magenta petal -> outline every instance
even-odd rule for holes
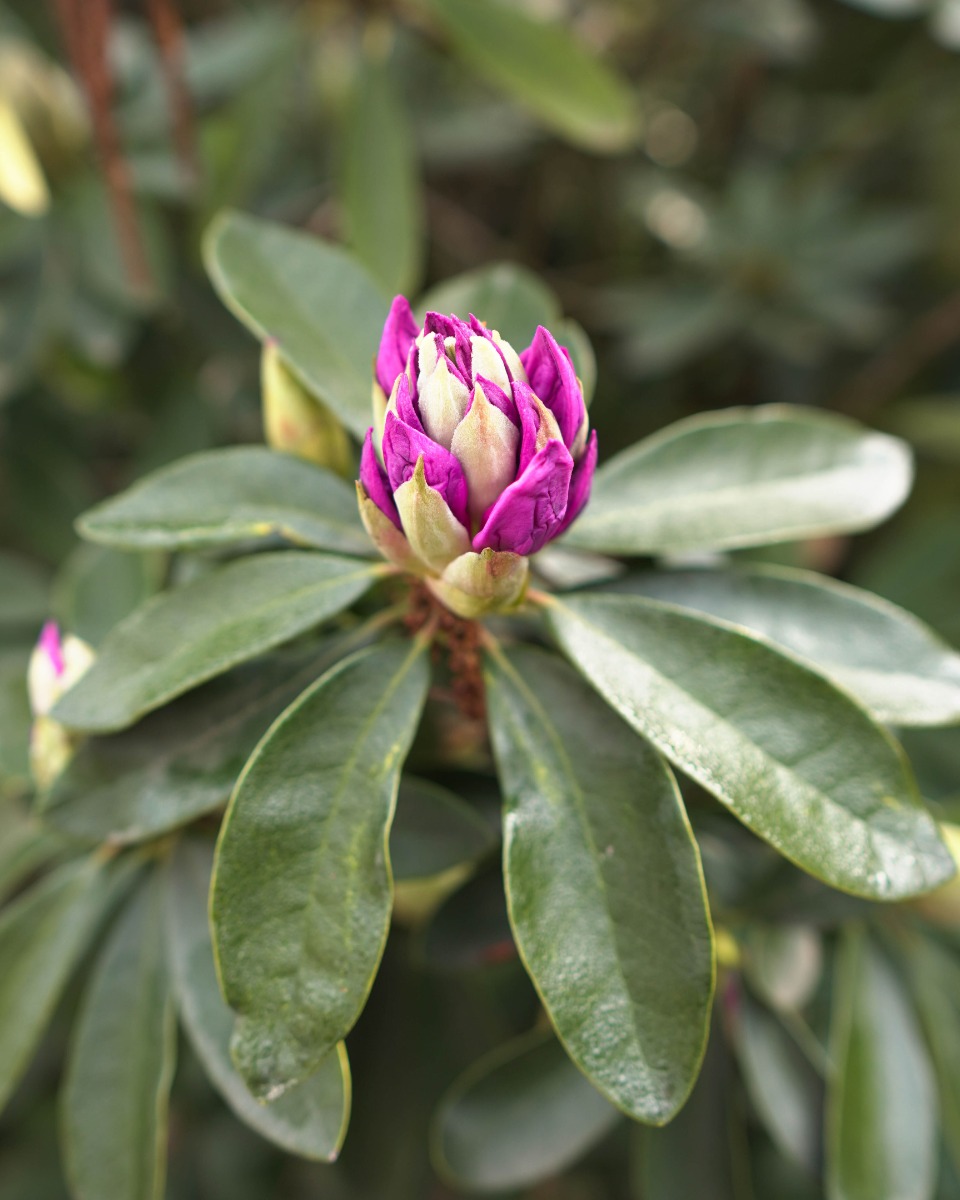
[[[56,622],[51,620],[46,622],[43,627],[39,639],[39,647],[46,656],[56,675],[60,676],[64,673],[65,665],[63,657],[62,644],[59,627]]]
[[[534,554],[559,532],[566,510],[573,465],[573,461],[567,449],[557,440],[550,440],[534,457],[518,479],[505,490],[489,511],[483,526],[473,540],[473,549],[478,552],[489,547],[496,551],[509,551],[523,555]]]
[[[574,467],[570,485],[567,509],[558,532],[563,532],[576,518],[582,510],[589,498],[592,481],[597,462],[598,451],[596,430],[593,430],[584,451]]]
[[[570,357],[543,326],[539,326],[531,346],[521,353],[520,357],[532,389],[545,406],[552,411],[557,420],[564,443],[568,448],[572,445],[583,420],[585,409],[583,398]]]
[[[424,457],[424,472],[427,483],[440,493],[455,516],[466,528],[470,528],[467,512],[467,485],[460,463],[454,455],[421,432],[405,424],[388,411],[383,438],[383,455],[390,486],[393,491],[412,477],[419,457]]]
[[[360,480],[368,497],[377,507],[386,516],[401,530],[401,524],[398,512],[389,487],[386,473],[380,463],[373,445],[373,427],[367,431],[361,453],[360,464]]]
[[[401,421],[421,433],[425,433],[419,414],[418,407],[414,403],[412,390],[409,380],[406,375],[402,375],[400,381],[397,392],[396,403],[397,414]]]
[[[376,363],[376,378],[384,393],[389,396],[396,378],[405,368],[411,346],[419,331],[408,300],[399,294],[393,301],[384,327]]]
[[[517,381],[512,384],[514,398],[521,428],[521,442],[518,467],[518,476],[524,472],[536,453],[536,443],[540,425],[540,416],[532,400],[533,390],[527,385]]]
[[[497,408],[517,427],[521,426],[517,411],[517,407],[512,398],[497,385],[491,381],[481,376],[476,376],[476,383],[480,387],[488,401]],[[473,401],[471,396],[471,406]]]

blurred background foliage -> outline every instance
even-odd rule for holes
[[[62,840],[29,817],[24,664],[41,621],[50,613],[92,643],[163,581],[164,563],[77,543],[73,517],[149,469],[200,448],[261,439],[259,347],[221,305],[203,271],[200,238],[215,212],[230,205],[349,244],[387,292],[416,293],[450,276],[507,261],[541,276],[592,340],[597,358],[594,416],[605,456],[681,416],[710,409],[781,401],[827,407],[908,438],[919,455],[915,493],[897,519],[868,537],[784,547],[775,560],[818,568],[892,598],[960,642],[960,3],[936,0],[279,0],[6,1],[0,5],[0,890],[5,897],[66,853]],[[691,1104],[667,1131],[641,1131],[590,1104],[588,1084],[534,1034],[538,1001],[511,949],[497,870],[482,869],[425,923],[417,896],[392,940],[370,1006],[349,1042],[355,1077],[353,1122],[341,1163],[327,1168],[284,1156],[235,1121],[183,1046],[170,1131],[170,1200],[436,1199],[495,1182],[533,1200],[879,1199],[869,1172],[905,1173],[903,1197],[960,1198],[960,911],[870,908],[803,877],[687,787],[723,948],[715,1037]],[[0,1194],[7,1200],[53,1200],[65,1194],[56,1148],[54,1100],[75,994],[0,1124]],[[835,1153],[824,1171],[824,1102],[828,1143],[848,1111],[872,1111],[873,1128],[913,1126],[912,1145],[933,1135],[932,1062],[940,1095],[939,1183],[915,1164],[887,1161],[882,1137],[852,1169],[861,1191],[839,1191]],[[960,734],[953,728],[906,738],[925,794],[943,818],[960,817]],[[460,1072],[490,1050],[497,1056],[453,1092],[430,1144],[430,1114]],[[447,781],[483,813],[497,804],[485,779],[470,775]],[[455,737],[437,714],[439,743]]]

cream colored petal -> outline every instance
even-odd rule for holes
[[[468,533],[454,515],[440,493],[428,484],[425,477],[423,456],[420,456],[412,478],[396,489],[394,493],[404,532],[414,553],[429,569],[439,573],[455,558],[469,550],[470,546]]]
[[[514,479],[516,474],[520,432],[505,414],[487,399],[481,388],[478,384],[475,389],[473,402],[454,432],[450,448],[461,464],[468,486],[470,519],[477,525],[481,523],[485,512]]]

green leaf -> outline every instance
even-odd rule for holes
[[[25,650],[0,651],[0,795],[10,792],[15,794],[28,790],[30,783],[29,741],[32,718],[27,687],[27,672],[30,654]]]
[[[459,1187],[489,1192],[530,1185],[558,1172],[582,1156],[615,1126],[620,1113],[583,1078],[552,1034],[537,1031],[510,1042],[480,1059],[453,1084],[438,1108],[432,1134],[432,1155],[437,1172]]]
[[[493,848],[497,839],[491,827],[474,808],[448,789],[426,780],[408,776],[401,779],[396,814],[390,835],[390,855],[395,880],[424,880],[463,865],[475,862]]]
[[[507,913],[500,865],[496,863],[496,869],[487,866],[447,898],[433,916],[424,934],[423,951],[426,962],[432,969],[454,971],[487,968],[505,962],[515,962],[517,954]]]
[[[504,262],[483,267],[452,278],[432,289],[419,301],[416,312],[420,320],[428,310],[465,317],[472,312],[492,330],[496,330],[519,352],[532,343],[538,324],[552,329],[561,319],[561,311],[557,299],[538,277],[522,267]]]
[[[66,863],[3,911],[0,920],[0,1028],[0,1107],[5,1104],[36,1048],[66,982],[129,871],[126,866],[111,871],[92,858]]]
[[[937,1106],[932,1068],[913,1012],[894,969],[860,930],[845,932],[839,955],[831,1036],[834,1070],[828,1096],[826,1189],[829,1200],[929,1200],[934,1195],[937,1127]]]
[[[110,732],[127,727],[142,715],[236,665],[297,636],[349,606],[371,586],[381,569],[349,559],[302,551],[280,551],[242,558],[183,587],[157,595],[123,621],[105,640],[92,667],[56,705],[53,716],[68,726],[91,732]]]
[[[133,843],[174,829],[226,804],[242,768],[268,726],[337,656],[338,641],[332,639],[320,653],[305,658],[302,652],[278,653],[257,663],[244,665],[182,697],[123,732],[109,737],[86,739],[38,805],[46,821],[72,836],[97,842]]]
[[[219,215],[206,234],[204,249],[206,268],[223,302],[259,339],[274,338],[283,359],[308,389],[322,399],[359,438],[372,423],[371,395],[374,360],[389,307],[387,298],[354,257],[318,238],[270,222],[231,212]]]
[[[823,958],[820,934],[813,926],[804,924],[770,924],[751,922],[744,932],[742,942],[744,954],[743,970],[755,992],[777,1012],[794,1012],[806,1006],[816,991],[822,976]]]
[[[40,823],[32,812],[16,801],[0,801],[0,902],[5,901],[7,897],[42,869],[65,856],[69,846],[58,832]]]
[[[693,1086],[704,1052],[714,979],[712,932],[698,853],[674,779],[661,758],[612,712],[564,662],[542,653],[513,647],[509,664],[498,654],[490,658],[486,677],[492,739],[504,793],[504,874],[511,922],[518,948],[564,1046],[594,1085],[632,1118],[663,1125],[679,1110]]]
[[[759,634],[796,655],[856,697],[880,721],[901,726],[948,724],[960,721],[960,656],[911,614],[869,593],[809,572],[772,567],[746,569],[647,572],[614,585],[614,590],[637,593],[702,612]]]
[[[930,1060],[935,1070],[938,1083],[942,1135],[955,1170],[960,1172],[960,1016],[955,999],[960,993],[960,965],[955,956],[926,938],[910,937],[908,958],[910,984],[930,1050]]]
[[[548,620],[564,651],[610,705],[678,767],[726,804],[743,823],[800,867],[837,888],[868,898],[894,900],[934,888],[954,874],[953,862],[918,795],[899,746],[848,697],[811,670],[750,636],[641,597],[586,594],[549,605]]]
[[[424,0],[426,7],[451,40],[454,49],[473,70],[532,110],[542,121],[573,142],[595,152],[613,152],[631,146],[639,135],[639,106],[633,90],[558,23],[548,23],[531,18],[518,8],[496,0]]]
[[[41,572],[29,562],[6,552],[0,552],[0,626],[39,626],[49,610],[49,587]]]
[[[821,1103],[821,1085],[815,1072],[777,1018],[745,994],[741,992],[736,1025],[736,1043],[745,1084],[754,1107],[775,1144],[785,1156],[815,1175],[819,1167]]]
[[[235,1017],[222,999],[217,980],[208,923],[207,904],[211,873],[213,845],[185,838],[179,842],[168,869],[166,883],[167,923],[171,968],[181,1020],[196,1053],[213,1084],[236,1115],[257,1132],[290,1153],[317,1160],[333,1161],[340,1151],[346,1133],[350,1106],[350,1079],[346,1050],[342,1043],[322,1062],[315,1074],[268,1105],[261,1104],[251,1095],[230,1059],[229,1047]]]
[[[238,783],[220,834],[211,904],[217,958],[225,999],[239,1015],[233,1043],[234,1059],[255,1096],[272,1099],[313,1073],[354,1024],[366,1000],[383,951],[390,919],[392,881],[387,844],[402,764],[418,725],[429,680],[428,656],[421,642],[394,641],[376,645],[338,664],[295,701],[266,734]]]
[[[56,577],[52,597],[54,615],[64,629],[97,647],[111,630],[162,587],[167,567],[167,557],[161,553],[130,553],[91,543],[80,543],[66,559]]]
[[[155,872],[139,888],[123,911],[99,957],[86,990],[72,1041],[61,1098],[65,1172],[77,1200],[162,1200],[166,1167],[168,1102],[176,1055],[176,1023],[165,959],[162,896],[159,874]]]
[[[870,528],[888,517],[906,498],[912,479],[911,453],[903,443],[831,414],[778,405],[730,410],[682,420],[616,456],[597,471],[589,504],[565,538],[571,545],[618,554],[646,554],[753,546]]]
[[[190,456],[147,476],[130,489],[96,506],[79,519],[80,534],[94,541],[126,549],[194,549],[281,537],[300,545],[352,554],[370,555],[372,546],[360,523],[354,489],[329,471],[291,456],[256,446],[240,446]]]
[[[422,239],[423,219],[416,149],[403,97],[399,94],[387,65],[367,58],[360,66],[344,112],[339,166],[340,186],[348,243],[372,276],[390,292],[410,293],[420,277],[423,253]]]

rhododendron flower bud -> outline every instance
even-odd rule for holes
[[[94,660],[95,653],[85,641],[72,635],[62,636],[56,623],[48,622],[43,628],[28,665],[27,684],[30,703],[34,717],[30,743],[31,769],[38,787],[43,790],[50,786],[67,764],[74,751],[76,740],[66,728],[48,715],[56,702],[86,671]]]
[[[586,504],[596,461],[596,435],[590,434],[583,393],[568,352],[541,326],[529,347],[520,352],[471,315],[468,321],[430,311],[420,329],[405,298],[398,296],[390,309],[377,358],[374,396],[377,425],[368,431],[362,454],[358,490],[363,521],[381,552],[398,566],[423,576],[433,593],[454,612],[468,618],[508,609],[521,601],[528,576],[528,558],[565,530]]]

